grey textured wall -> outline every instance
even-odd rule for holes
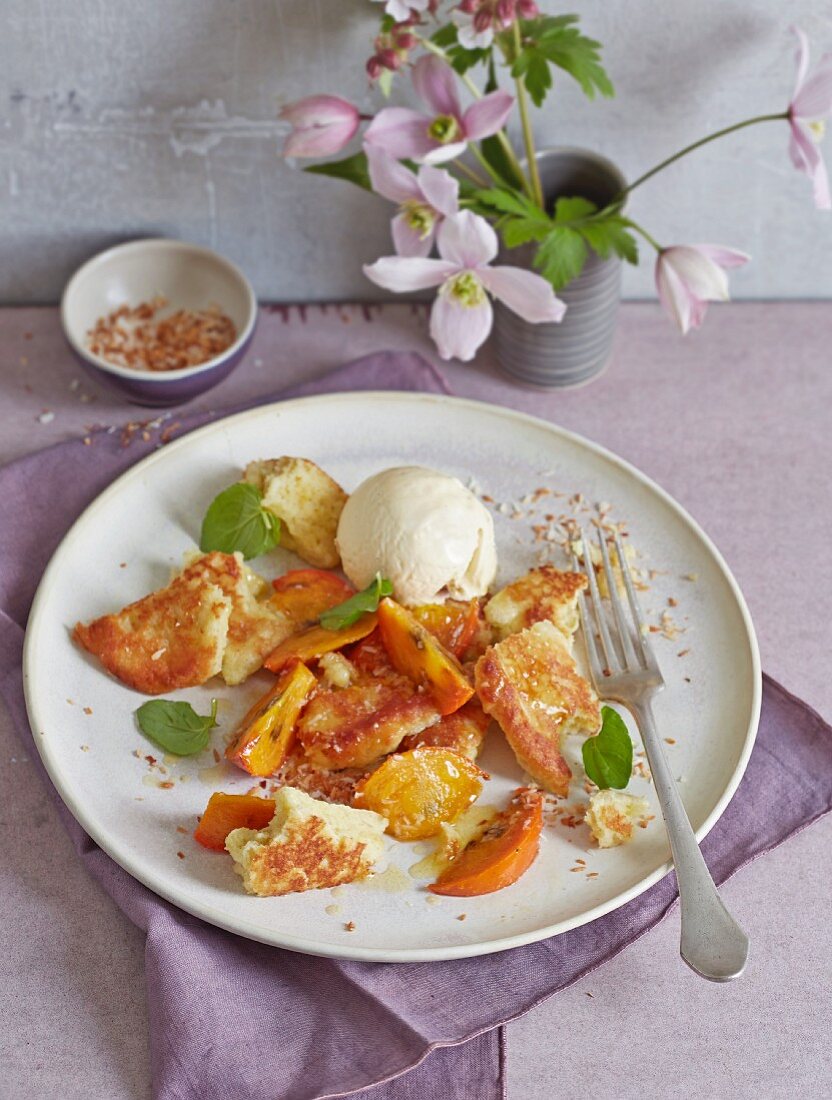
[[[277,154],[282,126],[275,119],[278,104],[318,90],[343,94],[371,110],[375,101],[362,72],[379,6],[359,0],[3,0],[0,45],[0,301],[55,301],[73,268],[97,249],[128,236],[176,235],[218,248],[245,267],[262,298],[291,300],[380,296],[361,275],[360,264],[389,251],[387,203],[338,182],[309,177],[283,163]],[[747,114],[776,110],[787,103],[793,80],[793,44],[785,26],[794,19],[808,31],[818,54],[832,47],[832,11],[827,0],[665,0],[588,0],[565,8],[580,11],[586,30],[600,39],[619,94],[613,102],[587,103],[567,78],[560,81],[557,98],[534,121],[542,143],[587,144],[614,158],[631,177],[685,142]],[[813,209],[809,184],[788,163],[786,124],[770,123],[713,146],[643,188],[630,208],[663,243],[717,241],[751,251],[755,262],[732,278],[735,297],[832,297],[832,218]],[[626,276],[625,292],[634,298],[653,295],[650,263]]]

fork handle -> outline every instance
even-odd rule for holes
[[[717,890],[698,845],[657,731],[650,702],[645,700],[631,707],[639,726],[670,843],[680,898],[681,922],[681,956],[694,971],[704,978],[718,982],[727,981],[739,976],[745,968],[749,949],[748,937],[726,908]]]

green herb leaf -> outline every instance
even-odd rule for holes
[[[577,27],[578,17],[573,14],[555,17],[521,21],[521,34],[524,45],[513,61],[511,72],[515,78],[522,76],[534,104],[540,106],[552,85],[550,66],[554,65],[571,75],[580,85],[590,100],[598,93],[608,97],[614,95],[613,86],[600,61],[600,44],[584,35]]]
[[[555,290],[561,289],[581,272],[588,253],[588,248],[582,236],[577,230],[562,226],[555,225],[541,242],[532,263],[552,285]]]
[[[392,595],[392,583],[378,573],[369,586],[335,607],[329,609],[320,616],[319,621],[324,628],[330,630],[341,630],[355,623],[364,613],[377,611],[379,602],[383,597]]]
[[[342,179],[355,184],[365,190],[372,191],[366,155],[363,151],[341,160],[306,166],[303,170],[309,173]]]
[[[596,254],[605,259],[612,253],[632,264],[638,264],[638,246],[635,238],[629,230],[629,224],[626,219],[615,214],[597,221],[590,221],[580,227],[581,234]]]
[[[588,778],[601,789],[624,789],[628,784],[632,773],[633,747],[625,722],[617,712],[605,705],[602,709],[602,727],[597,735],[586,740],[582,747],[583,763]]]
[[[554,218],[557,223],[582,221],[597,211],[597,206],[589,200],[579,196],[572,197],[561,197],[556,201]]]
[[[181,756],[193,755],[205,749],[209,741],[210,730],[216,726],[217,700],[212,700],[211,711],[207,716],[198,715],[188,702],[163,699],[154,699],[143,704],[136,710],[136,718],[143,733],[165,751]]]
[[[245,559],[254,558],[268,551],[278,544],[280,536],[280,521],[275,515],[263,507],[261,493],[256,487],[246,482],[239,482],[220,493],[209,506],[203,521],[200,537],[200,548],[203,552],[218,551],[229,553],[240,551]]]

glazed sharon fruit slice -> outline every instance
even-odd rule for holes
[[[443,604],[424,604],[410,610],[415,619],[431,632],[444,647],[458,659],[462,660],[475,638],[480,624],[480,606],[478,600],[472,600],[467,603],[449,600]]]
[[[418,733],[435,723],[440,716],[431,696],[393,668],[377,635],[373,634],[353,648],[350,655],[351,670],[347,687],[322,681],[298,723],[297,733],[307,760],[315,766],[331,770],[364,767],[398,748],[404,737]]]
[[[264,661],[264,667],[273,672],[278,672],[291,660],[300,660],[305,662],[317,660],[326,654],[341,649],[366,637],[376,629],[377,619],[375,613],[366,613],[355,623],[341,630],[330,630],[321,626],[311,626],[288,638],[275,648]]]
[[[254,704],[242,721],[226,751],[226,757],[252,776],[271,776],[285,759],[293,744],[297,719],[316,683],[315,677],[302,662],[295,661],[282,674],[273,688]]]
[[[414,840],[429,837],[438,833],[443,822],[453,821],[478,797],[486,774],[467,758],[445,748],[424,747],[389,756],[383,764],[358,785],[354,799],[354,806],[373,810],[388,819],[388,832],[400,840]]]
[[[459,661],[409,611],[391,599],[386,598],[379,603],[378,616],[380,636],[393,666],[429,692],[442,716],[453,713],[473,696],[474,689]]]
[[[215,792],[211,796],[193,836],[201,845],[212,850],[225,852],[225,839],[231,831],[238,828],[262,829],[271,821],[275,811],[275,803],[273,799],[247,794],[232,794],[221,792]]]
[[[560,750],[561,736],[571,732],[593,735],[601,725],[599,701],[592,687],[579,673],[564,636],[552,622],[541,621],[529,628],[513,634],[488,649],[476,664],[475,675],[477,693],[485,711],[498,721],[519,763],[538,783],[564,798],[568,793],[571,771]]]
[[[516,791],[508,807],[489,823],[481,835],[472,840],[428,889],[435,894],[454,896],[476,896],[497,891],[517,881],[533,862],[538,852],[543,820],[543,793],[537,789],[523,788]]]
[[[268,601],[270,605],[285,615],[300,629],[315,623],[321,614],[349,598],[355,593],[355,589],[346,581],[329,571],[310,568],[291,570],[271,582],[274,592]]]
[[[475,697],[474,697],[452,714],[442,717],[438,722],[419,733],[405,738],[400,747],[404,751],[426,746],[442,747],[450,749],[474,761],[478,755],[491,720]]]

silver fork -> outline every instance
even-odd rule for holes
[[[713,981],[725,982],[739,976],[746,966],[750,940],[722,902],[697,843],[657,732],[652,709],[652,698],[665,684],[646,633],[645,623],[618,532],[613,537],[633,621],[629,621],[618,591],[604,534],[599,530],[598,539],[612,611],[610,622],[601,601],[588,536],[581,530],[582,553],[591,596],[592,614],[582,593],[578,599],[592,681],[599,696],[619,702],[630,710],[639,727],[671,847],[680,897],[681,919],[681,957],[698,975]],[[573,554],[573,565],[577,572],[578,564]]]

